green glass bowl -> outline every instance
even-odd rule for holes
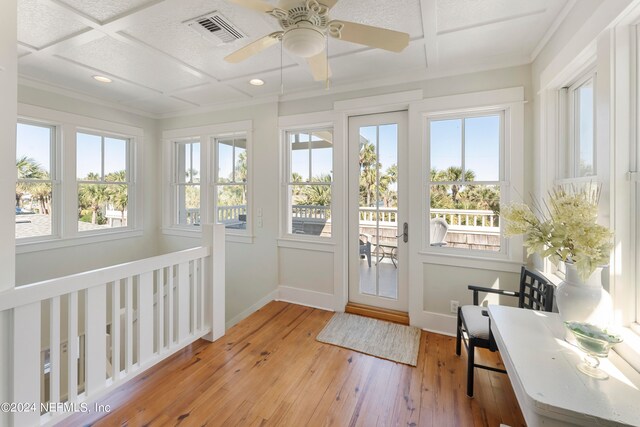
[[[592,355],[599,357],[607,357],[610,348],[614,345],[624,341],[619,335],[610,334],[607,330],[588,323],[572,321],[565,321],[565,326],[575,335],[578,346],[584,351]]]

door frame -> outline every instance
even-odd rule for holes
[[[388,112],[359,115],[353,115],[349,117],[346,144],[348,148],[348,154],[346,158],[347,179],[346,204],[348,238],[345,257],[347,261],[347,298],[349,302],[405,312],[409,312],[409,290],[408,279],[409,275],[408,250],[408,243],[403,242],[402,238],[398,238],[397,256],[400,261],[397,266],[397,284],[398,298],[394,299],[364,294],[358,292],[354,299],[351,291],[359,288],[359,281],[360,259],[358,242],[359,234],[359,169],[356,162],[359,151],[359,144],[352,140],[358,140],[359,133],[357,129],[362,126],[381,126],[386,124],[397,123],[398,127],[397,142],[398,192],[399,196],[397,216],[398,234],[402,234],[402,223],[408,223],[409,212],[408,193],[408,153],[409,149],[408,137],[409,133],[408,124],[408,110],[397,110]],[[351,285],[352,280],[358,280],[358,284]],[[373,259],[377,261],[378,257],[374,255]],[[352,130],[352,125],[357,127]]]
[[[342,180],[343,184],[336,187],[335,201],[345,207],[339,212],[341,223],[346,225],[348,221],[348,202],[347,187],[348,161],[341,159],[346,159],[348,155],[348,129],[349,117],[367,114],[373,114],[409,110],[409,138],[412,134],[411,105],[424,99],[423,89],[416,89],[400,92],[334,101],[333,108],[329,113],[334,117],[335,130],[334,137],[339,142],[336,146],[336,156],[340,156],[341,160],[334,156],[336,169],[344,179]],[[334,310],[343,313],[348,302],[348,232],[343,232],[337,237],[334,255],[335,280],[334,285]],[[417,223],[409,230],[410,238],[416,240]],[[409,290],[410,295],[414,294],[414,290],[410,283]],[[412,167],[412,161],[407,167]],[[410,303],[410,317],[412,311]]]

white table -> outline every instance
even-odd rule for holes
[[[612,351],[607,359],[601,359],[601,368],[609,374],[610,378],[606,380],[597,380],[583,374],[575,366],[582,358],[583,352],[564,341],[564,327],[557,314],[493,305],[489,305],[488,311],[491,319],[491,328],[528,427],[545,426],[640,426],[640,374]]]

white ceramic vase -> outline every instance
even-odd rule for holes
[[[556,291],[556,302],[560,316],[563,321],[573,321],[586,322],[600,326],[606,326],[611,323],[613,311],[611,295],[602,287],[602,268],[597,268],[587,280],[582,280],[579,275],[576,266],[571,263],[565,263],[566,267],[565,279],[558,287]]]

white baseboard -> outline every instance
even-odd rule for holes
[[[279,286],[277,300],[296,304],[329,311],[334,311],[336,297],[332,294],[325,293],[285,286]]]
[[[242,320],[249,316],[270,302],[277,299],[278,294],[278,290],[274,290],[268,294],[252,305],[248,308],[237,315],[225,322],[226,330],[234,326]]]
[[[456,325],[457,317],[453,315],[448,315],[432,312],[422,311],[416,315],[411,313],[410,317],[412,326],[415,326],[427,331],[449,336],[456,336]]]

